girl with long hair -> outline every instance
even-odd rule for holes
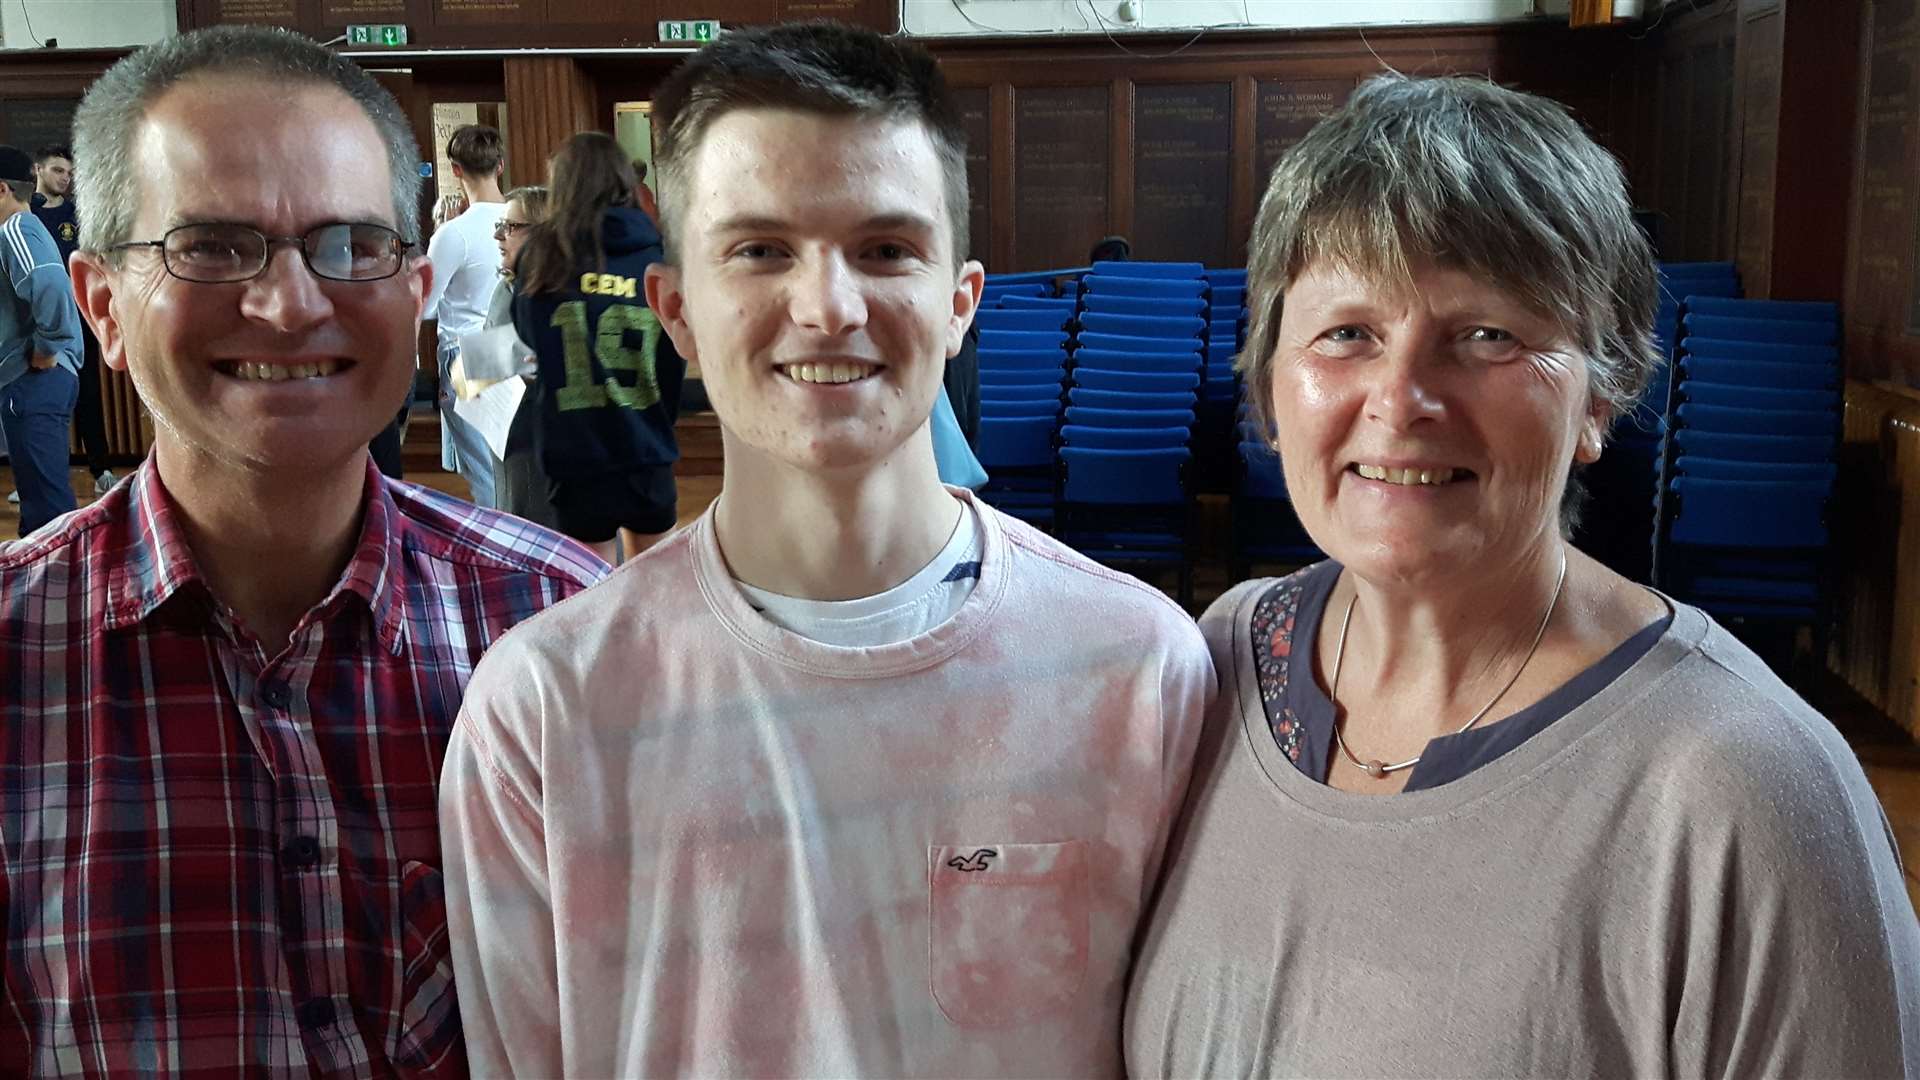
[[[645,303],[645,268],[663,256],[657,225],[634,202],[635,175],[626,152],[607,134],[586,131],[572,136],[552,160],[547,218],[529,229],[515,269],[514,324],[523,340],[532,343],[539,369],[534,447],[546,475],[559,530],[612,556],[617,537],[630,556],[644,549],[676,523],[676,493],[671,469],[678,455],[674,429],[685,366]]]

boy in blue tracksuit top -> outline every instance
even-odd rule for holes
[[[20,535],[25,536],[78,505],[68,474],[70,421],[78,392],[81,355],[80,319],[71,284],[53,238],[31,210],[32,157],[14,147],[0,145],[0,272],[8,291],[0,297],[0,421],[20,498]]]
[[[606,209],[600,232],[605,264],[578,266],[566,290],[515,296],[512,319],[521,339],[531,344],[537,356],[540,415],[533,443],[552,486],[553,502],[561,532],[592,544],[610,541],[621,527],[642,536],[669,532],[676,520],[676,503],[672,467],[679,455],[674,430],[685,366],[645,301],[644,269],[662,257],[661,239],[654,223],[638,207],[618,205]]]

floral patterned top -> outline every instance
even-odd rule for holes
[[[1322,616],[1343,567],[1329,559],[1277,580],[1253,606],[1250,634],[1261,696],[1269,727],[1281,751],[1308,777],[1324,782],[1332,764],[1337,709],[1314,675],[1312,657]],[[1605,688],[1654,646],[1672,623],[1671,611],[1614,649],[1610,654],[1529,707],[1461,733],[1430,739],[1404,790],[1415,791],[1449,783],[1508,752]],[[1292,678],[1296,644],[1305,664],[1300,678]]]

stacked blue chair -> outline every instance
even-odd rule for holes
[[[1246,306],[1246,270],[1207,270],[1206,277],[1210,286],[1206,351],[1206,386],[1208,399],[1235,397],[1233,363],[1243,342],[1248,312]]]
[[[990,275],[975,322],[979,328],[980,430],[976,454],[990,477],[979,493],[989,504],[1042,528],[1051,528],[1055,516],[1057,445],[1071,332],[1079,310],[1076,298],[1056,295],[1061,282],[1074,280],[1074,271],[1048,271],[1031,274]]]
[[[1192,580],[1188,548],[1190,447],[1201,385],[1207,287],[1198,264],[1096,263],[1082,280],[1064,427],[1060,431],[1061,480],[1057,531],[1063,540],[1095,559],[1115,565],[1177,567],[1181,602],[1191,602]]]
[[[1203,352],[1204,370],[1195,445],[1200,491],[1231,495],[1239,468],[1235,424],[1240,395],[1233,365],[1245,339],[1247,319],[1246,296],[1246,269],[1206,270],[1203,275],[1209,286],[1206,341]]]
[[[1232,530],[1229,563],[1230,581],[1240,581],[1251,577],[1255,564],[1271,563],[1298,566],[1320,561],[1324,555],[1303,528],[1294,510],[1279,459],[1269,440],[1244,413],[1236,425],[1238,462],[1231,505]]]
[[[1588,469],[1585,479],[1592,498],[1578,541],[1581,547],[1617,572],[1635,581],[1651,583],[1654,522],[1647,510],[1659,490],[1660,463],[1671,387],[1671,357],[1680,336],[1680,310],[1689,298],[1741,296],[1741,287],[1735,265],[1727,262],[1660,264],[1654,335],[1659,363],[1636,405],[1617,420],[1603,459]]]
[[[1732,299],[1693,295],[1682,304],[1656,522],[1655,581],[1662,588],[1734,625],[1814,626],[1817,639],[1824,639],[1827,513],[1835,480],[1841,418],[1838,310],[1835,304]]]

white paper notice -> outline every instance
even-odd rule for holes
[[[460,355],[466,378],[477,382],[490,382],[514,376],[535,374],[536,367],[532,350],[522,343],[511,325],[502,325],[458,337]]]
[[[490,385],[473,399],[455,399],[454,412],[474,427],[483,437],[496,458],[503,458],[513,418],[526,392],[526,384],[521,378],[511,377]]]

